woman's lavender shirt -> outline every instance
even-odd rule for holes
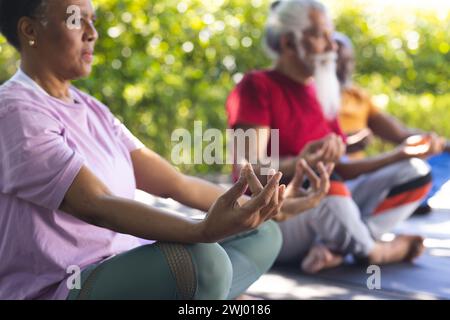
[[[0,88],[0,299],[65,299],[68,293],[67,280],[71,274],[67,273],[67,268],[75,265],[81,268],[140,245],[136,238],[91,225],[58,210],[68,189],[83,165],[90,169],[114,194],[124,198],[133,199],[136,187],[130,152],[144,146],[112,115],[106,105],[72,87],[71,94],[77,103],[69,104],[49,96],[43,91],[34,89],[22,82],[10,80]]]

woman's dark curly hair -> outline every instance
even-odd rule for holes
[[[18,33],[18,23],[21,17],[34,17],[39,14],[45,4],[47,0],[0,0],[0,31],[5,37],[11,45],[20,50],[20,45]]]

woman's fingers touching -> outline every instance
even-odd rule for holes
[[[245,176],[251,192],[253,193],[251,194],[257,194],[263,190],[263,187],[261,183],[255,173],[251,164],[247,163],[246,163],[243,169],[244,169],[244,174]]]
[[[247,202],[244,206],[251,214],[261,210],[270,204],[275,191],[278,187],[279,182],[282,176],[281,172],[277,172],[268,182],[261,192]]]
[[[277,203],[275,206],[271,205],[269,206],[270,208],[270,212],[269,210],[267,214],[261,214],[261,218],[265,221],[272,219],[280,214],[284,199],[284,193],[287,187],[283,184],[284,185],[280,185],[277,189],[276,196],[277,194]]]
[[[229,203],[233,204],[246,192],[248,185],[244,176],[241,175],[239,179],[227,192],[222,195],[222,198],[226,200]]]
[[[276,213],[277,208],[279,203],[279,189],[278,182],[268,204],[268,205],[261,209],[261,219],[264,221],[269,217]],[[272,181],[276,173],[275,170],[271,169],[269,171],[268,177],[268,181]]]

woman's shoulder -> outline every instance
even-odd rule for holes
[[[26,87],[19,83],[11,81],[9,81],[4,84],[0,86],[0,119],[4,118],[11,114],[18,113],[22,114],[31,113],[35,114],[39,113],[43,115],[48,115],[45,109],[45,103],[42,98],[38,95],[32,90]]]
[[[35,98],[32,94],[32,90],[29,90],[28,88],[17,82],[9,80],[0,86],[0,105],[3,105],[8,102],[14,101],[18,101],[31,100]]]

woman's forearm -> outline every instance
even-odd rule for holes
[[[207,212],[222,194],[227,191],[221,186],[196,177],[186,176],[184,182],[181,184],[182,186],[177,193],[178,194],[173,195],[173,199],[185,205],[202,211]],[[238,203],[242,205],[250,199],[250,197],[244,195],[238,199]]]
[[[186,217],[175,215],[169,212],[140,203],[136,201],[117,197],[112,195],[103,195],[76,208],[64,210],[82,220],[100,227],[106,228],[120,233],[129,234],[141,238],[152,240],[186,243],[190,243],[205,242],[202,222],[193,220]]]
[[[214,203],[226,190],[220,186],[202,179],[190,176],[184,176],[175,193],[171,197],[175,200],[189,207],[197,209],[203,211],[207,212]]]

